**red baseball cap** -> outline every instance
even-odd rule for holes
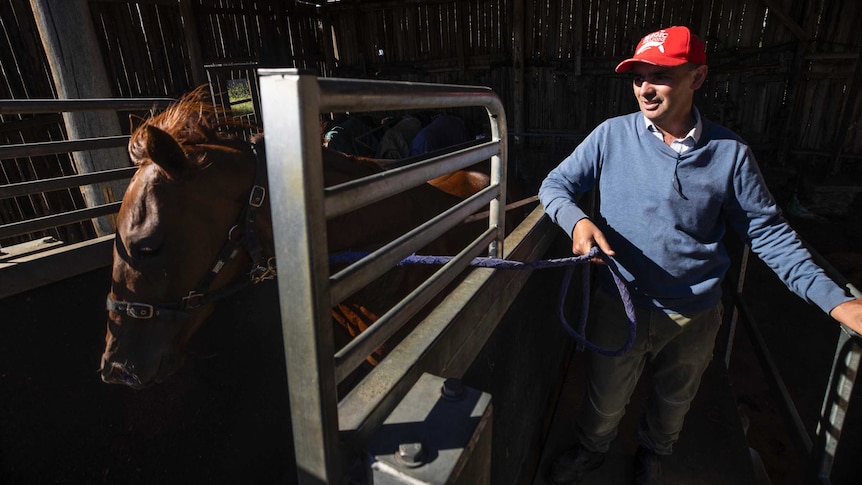
[[[682,26],[674,26],[645,35],[638,44],[633,57],[623,61],[615,68],[615,72],[620,73],[630,70],[633,64],[638,62],[660,66],[674,67],[689,62],[696,64],[706,64],[705,46],[702,40],[690,32],[689,28]]]

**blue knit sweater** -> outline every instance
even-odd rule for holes
[[[607,120],[596,128],[542,183],[539,196],[547,214],[571,237],[574,225],[587,215],[574,202],[598,183],[600,198],[599,214],[594,222],[605,235],[616,254],[615,259],[629,284],[635,306],[686,314],[710,308],[720,300],[722,280],[731,262],[722,241],[727,223],[736,230],[758,255],[794,293],[828,313],[837,305],[852,298],[811,261],[810,255],[782,215],[766,186],[750,148],[730,130],[704,119],[702,136],[694,148],[680,155],[647,130],[641,112]]]

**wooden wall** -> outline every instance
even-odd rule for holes
[[[637,109],[627,77],[613,73],[613,66],[631,53],[642,35],[667,25],[688,25],[706,41],[711,74],[698,102],[704,114],[736,130],[757,148],[762,163],[796,163],[798,158],[822,165],[819,175],[832,172],[839,147],[852,161],[860,158],[862,103],[851,94],[860,89],[858,67],[862,5],[848,1],[807,2],[792,0],[707,0],[686,2],[622,0],[597,0],[519,1],[475,0],[471,1],[377,2],[344,1],[328,4],[323,13],[336,38],[335,75],[491,85],[502,97],[509,116],[523,116],[509,123],[518,131],[586,133],[605,118]]]
[[[857,96],[862,80],[860,61],[862,3],[848,0],[694,0],[687,2],[628,0],[395,0],[309,2],[288,0],[88,0],[99,47],[92,59],[105,61],[115,96],[177,96],[208,80],[220,91],[228,79],[253,79],[255,67],[299,67],[313,70],[320,75],[492,86],[506,107],[510,131],[520,135],[511,153],[516,165],[534,180],[573,148],[585,134],[605,118],[636,110],[628,79],[613,72],[614,65],[630,54],[641,36],[665,25],[687,24],[706,41],[710,68],[708,82],[699,93],[698,104],[705,115],[736,130],[755,147],[761,165],[787,167],[812,179],[862,183],[862,100]],[[51,98],[55,94],[28,0],[11,0],[0,5],[4,35],[0,41],[0,98]],[[57,115],[32,117],[0,116],[2,143],[32,142],[66,136]],[[0,184],[68,173],[67,156],[49,160],[3,160]],[[38,211],[15,206],[40,204],[30,201],[0,201],[0,224],[31,216]],[[75,195],[66,194],[63,207],[75,206]],[[59,210],[57,203],[43,204],[46,211]]]

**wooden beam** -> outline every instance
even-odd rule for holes
[[[789,15],[776,0],[761,0],[769,9],[771,13],[778,17],[787,28],[802,41],[806,43],[811,40],[807,32],[796,22]]]
[[[524,125],[525,115],[524,109],[525,87],[525,57],[524,53],[525,25],[525,0],[515,0],[513,3],[512,12],[513,44],[512,48],[513,64],[513,75],[514,97],[512,123],[513,131],[518,134],[527,130]],[[520,140],[516,138],[516,150],[520,145]]]
[[[856,58],[854,73],[848,87],[845,91],[845,101],[842,108],[836,133],[832,143],[833,151],[831,169],[831,173],[835,174],[839,171],[841,154],[851,126],[859,90],[862,89],[862,34],[857,44],[860,50],[860,55]]]
[[[45,249],[20,255],[11,254],[0,259],[0,299],[15,295],[81,274],[111,265],[114,236],[109,235],[79,243],[54,247],[50,244],[37,244]]]
[[[103,98],[112,98],[111,86],[96,37],[88,3],[84,0],[29,0],[49,63],[58,99]],[[72,140],[123,135],[115,112],[64,112],[64,118],[68,139]],[[129,166],[129,159],[125,149],[120,148],[75,152],[73,157],[79,174]],[[81,187],[87,206],[93,207],[121,200],[126,188],[127,182],[112,182]],[[93,220],[98,235],[105,235],[114,233],[109,218],[102,217]]]
[[[189,54],[189,60],[192,73],[193,82],[198,86],[207,82],[207,77],[205,72],[199,34],[193,8],[191,4],[191,0],[179,0],[180,13],[183,25],[183,29],[186,43]]]

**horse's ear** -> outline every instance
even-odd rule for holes
[[[143,140],[144,150],[147,157],[170,174],[174,175],[178,174],[188,166],[187,154],[173,136],[166,132],[151,125],[144,126]]]

